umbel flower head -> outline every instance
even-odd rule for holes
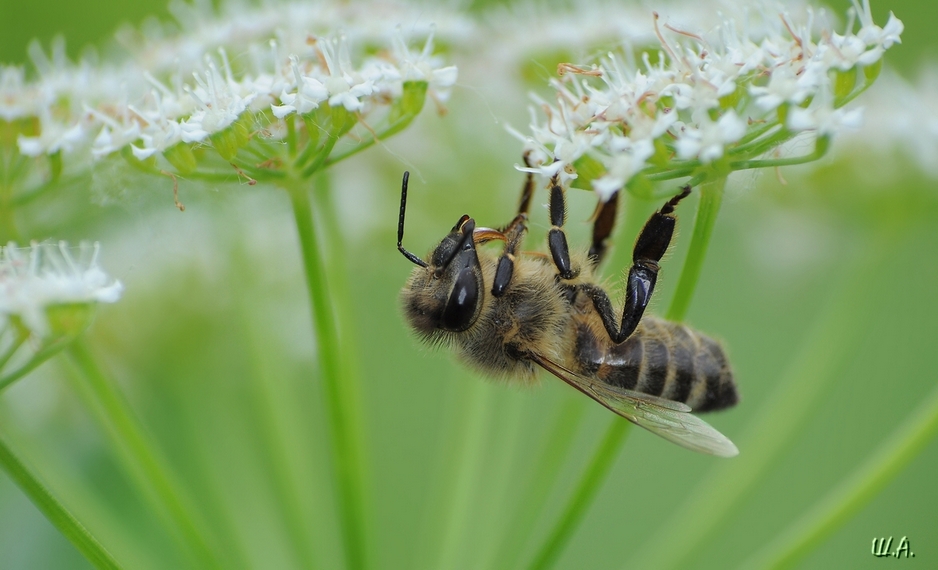
[[[88,324],[84,315],[99,302],[113,303],[119,299],[124,287],[121,283],[108,277],[98,265],[99,245],[83,243],[77,248],[71,248],[65,242],[34,244],[27,248],[19,248],[14,242],[0,248],[0,335],[6,335],[11,326],[39,338],[78,334]],[[75,320],[74,315],[83,315]]]
[[[97,304],[103,302],[111,303],[118,301],[123,289],[121,283],[108,277],[97,264],[99,245],[83,243],[77,248],[69,248],[65,242],[36,244],[28,248],[19,248],[13,243],[0,247],[0,391],[26,374],[76,339],[90,324]]]
[[[612,52],[590,65],[561,64],[551,86],[556,94],[553,101],[536,99],[543,114],[533,117],[530,135],[520,135],[542,175],[576,179],[575,186],[593,189],[605,200],[623,187],[640,188],[653,181],[689,177],[698,182],[736,170],[811,161],[825,153],[832,136],[842,129],[859,126],[860,110],[843,107],[873,83],[880,71],[883,52],[897,42],[904,26],[892,13],[884,28],[873,23],[868,0],[855,0],[841,34],[829,23],[824,12],[806,8],[800,16],[766,2],[741,4],[725,16],[721,24],[710,30],[681,29],[661,20],[657,13],[649,13],[648,22],[658,40],[657,46]],[[801,134],[815,139],[815,151],[807,156],[758,160]],[[623,45],[635,45],[629,38],[622,38]]]
[[[313,9],[306,3],[267,3],[254,7],[226,5],[219,14],[208,3],[174,4],[179,30],[150,27],[144,32],[126,31],[119,36],[130,59],[111,65],[70,64],[60,43],[47,55],[35,46],[31,51],[37,78],[29,80],[21,67],[0,67],[0,151],[48,160],[49,170],[33,176],[32,185],[96,160],[119,156],[144,172],[217,180],[239,176],[253,183],[256,179],[306,178],[319,169],[399,132],[421,111],[428,96],[441,106],[457,78],[457,71],[434,52],[434,29],[414,9],[391,3],[350,5],[326,2]],[[459,28],[452,18],[442,18],[443,26]],[[394,24],[407,22],[407,30]]]

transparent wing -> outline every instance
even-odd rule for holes
[[[738,455],[738,449],[728,438],[704,421],[689,413],[691,408],[681,403],[668,400],[613,386],[579,375],[544,357],[535,354],[533,360],[552,374],[622,417],[674,443],[691,450],[723,457],[732,457]]]

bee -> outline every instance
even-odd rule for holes
[[[566,219],[565,191],[556,174],[550,179],[548,207],[551,225],[547,238],[549,255],[520,251],[534,189],[533,174],[527,173],[517,215],[502,229],[477,227],[474,219],[465,214],[424,260],[402,246],[409,173],[403,175],[397,248],[415,267],[400,295],[406,320],[419,337],[430,344],[454,348],[462,361],[490,376],[533,382],[541,368],[624,418],[687,449],[725,457],[737,456],[739,450],[727,437],[689,412],[718,410],[732,406],[738,401],[737,389],[724,351],[718,342],[679,323],[643,315],[654,290],[661,259],[669,246],[676,223],[675,206],[692,191],[688,185],[649,218],[635,243],[622,314],[617,315],[607,293],[595,281],[595,269],[604,256],[616,216],[617,194],[597,207],[589,252],[578,253],[569,249],[563,227]],[[499,257],[477,246],[496,240],[505,244]]]

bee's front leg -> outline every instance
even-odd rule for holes
[[[504,231],[506,242],[505,248],[498,261],[494,278],[491,292],[494,297],[501,297],[507,289],[511,281],[513,275],[515,259],[515,255],[526,231],[527,213],[519,213]]]
[[[534,182],[533,173],[528,170],[523,186],[517,215],[502,231],[506,239],[505,248],[498,261],[491,291],[494,297],[499,297],[503,295],[511,281],[514,269],[515,254],[519,248],[525,232],[529,209],[534,190]],[[529,156],[530,151],[524,153],[523,158],[525,164],[528,168],[532,167]]]

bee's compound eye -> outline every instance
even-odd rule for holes
[[[454,288],[450,295],[442,315],[440,326],[444,329],[455,332],[465,331],[473,322],[479,297],[479,285],[475,273],[468,267],[461,270],[456,278]]]

